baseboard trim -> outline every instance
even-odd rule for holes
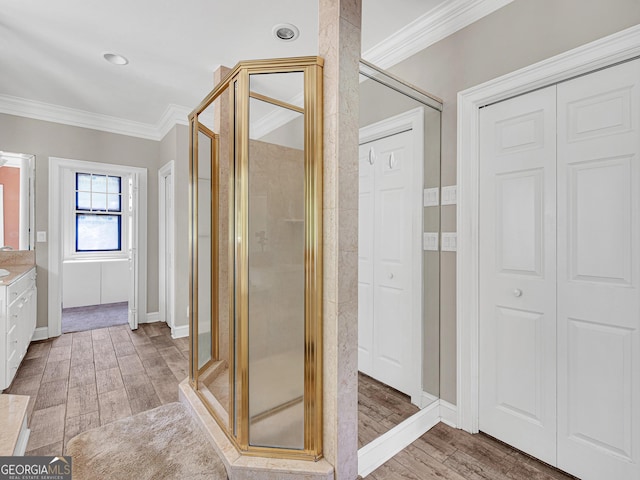
[[[184,325],[182,326],[172,327],[171,337],[174,339],[186,337],[189,335],[189,327],[188,325]]]
[[[429,393],[423,391],[421,395],[421,403],[420,408],[424,408],[429,406],[438,401],[439,399],[438,397]]]
[[[49,337],[48,327],[39,327],[35,329],[35,330],[31,341],[35,341],[44,340],[48,339]]]
[[[420,437],[434,426],[440,421],[440,415],[439,402],[436,401],[378,438],[370,443],[361,448],[358,452],[358,474],[363,477],[368,475]]]
[[[443,400],[440,400],[440,413],[441,421],[445,424],[454,428],[458,428],[457,423],[457,406]]]
[[[159,312],[148,312],[147,311],[146,316],[144,321],[139,321],[139,323],[153,323],[158,322],[160,321]]]

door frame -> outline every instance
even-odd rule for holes
[[[458,187],[457,220],[457,286],[456,290],[457,320],[457,426],[471,433],[479,432],[479,202],[479,110],[484,106],[620,63],[640,56],[640,26],[635,26],[616,33],[468,89],[458,93],[457,183]]]
[[[420,407],[424,407],[422,382],[423,364],[423,332],[422,325],[423,273],[422,269],[423,259],[422,229],[423,221],[424,133],[424,107],[418,107],[359,129],[359,145],[410,130],[412,134],[414,169],[411,187],[412,209],[410,213],[413,225],[411,255],[413,261],[419,259],[418,264],[422,267],[412,269],[411,285],[417,285],[416,290],[418,294],[413,296],[411,307],[411,363],[413,367],[410,374],[412,379],[411,402]]]
[[[171,187],[169,194],[171,203],[175,210],[175,162],[172,160],[159,169],[158,173],[159,211],[159,292],[159,319],[167,324],[171,329],[173,334],[175,327],[175,224],[175,212],[173,209],[173,215],[166,222],[167,198],[165,195],[165,188],[168,176],[172,178]],[[168,252],[170,258],[170,262],[173,266],[174,276],[167,277],[166,251],[167,247],[165,240],[168,236],[171,240],[172,245]],[[166,318],[167,304],[167,300],[172,307],[170,314],[170,318]],[[168,289],[169,293],[168,297],[165,295]]]
[[[137,194],[134,198],[133,208],[136,213],[135,220],[133,227],[136,231],[133,237],[135,245],[128,246],[135,252],[133,266],[136,283],[130,286],[129,305],[133,304],[136,311],[134,315],[137,319],[136,323],[145,323],[147,319],[146,307],[147,303],[147,168],[136,167],[53,157],[49,157],[49,212],[48,227],[49,231],[48,254],[48,325],[47,338],[61,336],[62,310],[62,267],[64,256],[64,247],[62,226],[63,222],[62,212],[64,189],[64,170],[83,168],[95,172],[114,172],[126,175],[138,175]],[[144,311],[139,310],[144,307]]]

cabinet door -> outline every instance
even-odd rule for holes
[[[558,405],[558,466],[586,480],[599,479],[636,480],[640,478],[640,140],[640,61],[632,61],[558,85]]]
[[[556,350],[555,285],[556,267],[555,234],[555,139],[556,131],[555,86],[482,108],[480,121],[480,290],[480,429],[552,465],[556,460]]]

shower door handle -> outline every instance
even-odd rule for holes
[[[374,165],[376,155],[373,147],[370,147],[370,149],[368,155],[368,160],[370,165]]]

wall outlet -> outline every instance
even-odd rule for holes
[[[47,241],[47,232],[45,231],[37,231],[36,240],[38,242],[42,243]]]
[[[438,251],[439,245],[439,237],[438,232],[423,232],[423,250],[428,251]]]
[[[440,235],[442,235],[442,245],[441,250],[444,251],[454,252],[457,251],[457,232],[444,232]]]
[[[442,194],[441,205],[455,205],[457,202],[457,185],[442,187]]]
[[[439,206],[439,189],[436,187],[432,188],[424,189],[423,194],[423,207]]]

